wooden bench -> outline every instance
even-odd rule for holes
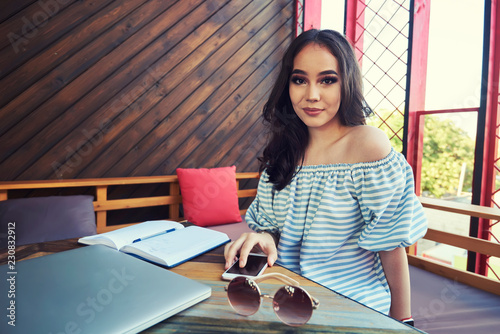
[[[182,199],[180,193],[178,179],[176,175],[161,176],[131,177],[88,179],[60,180],[26,181],[16,181],[0,182],[0,200],[7,200],[9,197],[9,191],[16,190],[31,190],[55,188],[93,188],[95,195],[94,208],[96,215],[97,233],[107,232],[115,229],[131,225],[137,222],[132,222],[127,224],[113,225],[108,225],[107,212],[114,210],[118,210],[159,206],[167,206],[169,214],[168,219],[178,221],[183,219],[180,214],[180,206]],[[147,184],[158,184],[164,186],[169,190],[168,195],[162,196],[130,198],[122,199],[108,199],[108,191],[111,186],[145,185]],[[259,179],[259,173],[255,172],[237,173],[236,178],[239,198],[254,198],[257,192],[256,187],[249,189],[240,189],[241,181],[255,179]],[[243,215],[247,209],[241,209],[240,212]]]
[[[183,219],[180,214],[180,206],[182,199],[180,194],[178,180],[176,175],[161,176],[133,177],[90,179],[27,181],[20,181],[0,182],[0,200],[8,200],[10,190],[32,190],[52,188],[59,188],[90,187],[94,189],[95,193],[94,209],[96,213],[97,232],[101,233],[134,224],[108,225],[107,212],[115,210],[161,206],[168,206],[169,217],[164,218],[178,221]],[[409,248],[408,253],[408,260],[411,265],[495,294],[500,295],[500,281],[469,272],[453,268],[415,255],[414,249]],[[491,256],[500,257],[500,245],[490,241],[429,229],[424,238],[430,240]],[[476,217],[494,220],[500,220],[500,210],[498,209],[425,198],[419,198],[425,208],[440,210]],[[143,185],[146,184],[162,184],[170,190],[167,196],[142,197],[121,199],[108,199],[108,190],[110,186],[133,185]],[[242,181],[254,180],[259,178],[259,173],[255,172],[236,173],[239,198],[254,198],[257,192],[256,184],[249,189],[239,189]],[[246,209],[242,208],[240,212],[244,214]]]
[[[470,272],[458,269],[432,261],[416,255],[411,248],[408,253],[408,260],[409,264],[414,266],[439,275],[495,294],[500,295],[500,281]],[[459,235],[429,228],[423,239],[431,240],[439,243],[457,247],[488,256],[500,257],[500,244],[490,241],[472,237]],[[481,206],[420,197],[420,201],[425,208],[449,212],[496,221],[500,220],[500,209]]]

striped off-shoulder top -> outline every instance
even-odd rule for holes
[[[387,314],[390,307],[390,292],[377,252],[410,246],[426,234],[427,222],[421,205],[415,194],[412,170],[403,155],[392,149],[388,156],[379,161],[363,163],[301,166],[287,188],[275,192],[265,170],[259,182],[257,195],[247,211],[246,221],[254,231],[268,231],[279,235],[277,263],[352,299]]]

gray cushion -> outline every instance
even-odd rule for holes
[[[0,201],[0,248],[7,247],[7,237],[8,229],[15,221],[15,238],[16,246],[40,242],[66,239],[96,234],[96,228],[95,215],[93,205],[93,196],[81,195],[74,196],[64,196],[36,197],[6,200],[7,201]]]
[[[207,228],[225,233],[226,233],[231,240],[234,241],[240,237],[242,233],[248,232],[252,232],[254,231],[250,229],[245,220],[245,216],[242,216],[242,222],[226,224],[218,225],[214,225],[207,227]]]

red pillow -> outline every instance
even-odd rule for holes
[[[239,209],[236,182],[236,166],[229,167],[190,169],[180,168],[176,169],[180,187],[185,217],[188,221],[200,226],[207,226],[239,222],[242,221]]]

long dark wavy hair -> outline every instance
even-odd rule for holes
[[[291,43],[282,60],[281,69],[268,100],[263,109],[263,119],[270,132],[269,140],[260,159],[260,171],[266,170],[269,176],[269,182],[273,183],[275,190],[281,190],[289,184],[296,172],[298,166],[302,165],[309,138],[308,128],[295,113],[289,95],[289,85],[295,57],[306,45],[313,43],[326,47],[338,61],[341,81],[341,102],[338,113],[342,124],[348,126],[362,125],[366,123],[366,118],[371,112],[364,99],[362,92],[362,79],[357,59],[351,46],[344,36],[334,30],[320,30],[312,29],[302,33]]]

